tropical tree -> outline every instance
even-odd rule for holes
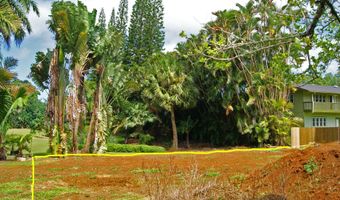
[[[52,6],[52,13],[50,22],[50,27],[53,32],[55,32],[56,36],[57,45],[62,54],[58,54],[60,58],[64,59],[64,52],[70,54],[71,58],[69,60],[69,66],[72,71],[72,85],[74,85],[73,90],[69,92],[72,93],[73,101],[73,109],[69,110],[72,114],[72,119],[70,120],[72,127],[72,133],[73,139],[72,152],[76,153],[78,149],[77,145],[78,143],[78,135],[80,131],[84,126],[83,125],[86,108],[85,109],[84,80],[85,74],[89,66],[87,63],[89,56],[91,56],[89,40],[89,33],[94,26],[96,14],[95,10],[91,13],[89,12],[84,4],[80,2],[76,5],[71,2],[55,2]],[[66,136],[63,132],[62,140],[63,142],[62,148],[66,150]],[[62,103],[66,100],[61,97]],[[64,110],[64,105],[59,108]]]
[[[23,107],[26,101],[27,97],[26,89],[21,87],[17,94],[14,95],[16,96],[12,96],[8,91],[4,89],[0,89],[0,137],[0,160],[6,160],[6,149],[4,143],[5,143],[5,139],[8,128],[8,120],[11,113],[17,109]]]
[[[184,120],[180,121],[178,128],[179,132],[186,135],[186,144],[187,148],[190,148],[190,140],[189,142],[190,135],[189,137],[190,132],[194,127],[197,123],[197,121],[194,121],[191,117],[190,115],[186,120]]]
[[[143,88],[142,95],[144,98],[150,105],[157,106],[171,113],[171,118],[172,130],[173,138],[173,142],[172,147],[177,150],[178,147],[178,139],[176,121],[175,112],[176,108],[188,108],[194,106],[196,102],[197,89],[195,87],[192,78],[186,74],[184,70],[184,66],[176,59],[176,53],[168,53],[166,54],[160,54],[152,58],[146,63],[144,72],[143,73]]]
[[[93,146],[93,152],[101,151],[105,145],[106,137],[108,133],[108,129],[107,125],[108,121],[108,115],[106,110],[107,102],[104,91],[103,84],[105,85],[108,84],[112,75],[113,68],[120,64],[121,58],[121,51],[123,42],[123,38],[120,32],[114,27],[109,27],[108,30],[102,29],[96,29],[102,31],[98,33],[103,37],[98,38],[97,44],[94,48],[94,57],[91,59],[93,60],[95,80],[96,85],[94,93],[92,114],[89,128],[85,144],[82,152],[89,152],[91,147]],[[103,23],[99,20],[97,26],[103,27]]]
[[[8,57],[4,58],[0,57],[0,89],[2,89],[9,88],[11,80],[12,82],[16,75],[14,72],[11,71],[17,66],[18,63],[18,60],[12,57]]]
[[[48,48],[46,53],[42,52],[37,52],[35,56],[35,63],[32,64],[31,67],[30,73],[28,77],[32,79],[35,84],[39,89],[43,91],[49,88],[50,81],[49,68],[51,62],[51,58],[53,53],[54,52],[49,49]]]
[[[117,19],[115,21],[115,25],[118,31],[123,35],[124,41],[126,40],[127,34],[128,15],[128,0],[121,0],[119,6],[117,15]]]
[[[129,32],[126,49],[124,61],[127,64],[140,64],[147,60],[149,56],[150,56],[154,53],[162,52],[161,51],[164,45],[164,36],[163,13],[163,8],[161,0],[137,0],[134,4],[130,22]]]
[[[39,16],[39,12],[38,7],[35,1],[31,0],[4,0],[0,2],[0,33],[7,45],[10,46],[11,37],[14,36],[14,41],[15,39],[16,44],[20,44],[25,36],[26,35],[25,30],[29,33],[32,31],[30,23],[26,15],[32,10],[34,12]]]

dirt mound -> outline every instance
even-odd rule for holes
[[[242,184],[242,189],[254,194],[254,197],[261,193],[262,199],[276,199],[270,197],[277,195],[284,199],[324,199],[331,200],[340,199],[340,144],[335,143],[319,145],[302,150],[297,150],[293,151],[288,155],[274,162],[267,165],[263,168],[252,173]]]

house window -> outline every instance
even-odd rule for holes
[[[325,117],[316,117],[312,118],[312,123],[313,127],[326,127],[327,124],[326,119]]]
[[[315,95],[314,98],[315,96],[314,101],[317,102],[326,102],[326,97],[323,95]]]
[[[330,102],[332,103],[336,103],[336,96],[330,96]]]
[[[295,95],[291,94],[289,96],[289,102],[294,103],[294,96]]]

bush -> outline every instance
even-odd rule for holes
[[[107,144],[107,152],[137,152],[135,153],[144,152],[164,152],[166,151],[164,147],[158,146],[141,145],[127,144]]]
[[[151,144],[151,143],[154,139],[154,137],[149,134],[145,134],[141,133],[138,135],[139,143],[140,144]]]
[[[110,135],[107,140],[107,143],[122,144],[126,143],[125,142],[125,137],[117,135]]]

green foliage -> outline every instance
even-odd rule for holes
[[[117,30],[121,33],[125,40],[127,36],[127,32],[128,16],[128,0],[121,0],[119,6],[118,10],[117,17],[115,20],[115,26]]]
[[[113,8],[111,12],[111,14],[110,19],[108,23],[108,27],[109,29],[114,27],[116,23],[115,9]]]
[[[313,174],[318,168],[318,166],[316,162],[315,163],[315,159],[313,156],[312,159],[311,157],[305,165],[304,163],[304,170],[309,174]]]
[[[158,152],[164,152],[166,151],[164,147],[156,146],[141,145],[127,144],[107,144],[107,152],[116,152],[139,153],[143,152],[147,153]]]
[[[51,61],[52,51],[48,49],[47,48],[47,53],[41,52],[37,52],[35,56],[35,64],[34,62],[31,66],[31,70],[29,76],[38,87],[40,90],[44,90],[48,88],[49,82],[49,66]]]
[[[196,125],[198,122],[199,121],[194,121],[190,115],[186,120],[181,120],[178,126],[178,129],[179,133],[186,134],[190,132]]]
[[[103,8],[102,8],[99,15],[98,20],[98,25],[97,25],[99,29],[98,31],[102,33],[105,33],[106,27],[106,16]]]
[[[107,143],[120,144],[124,144],[125,142],[125,138],[122,136],[114,135],[110,135],[107,139]]]
[[[187,108],[194,106],[196,102],[197,89],[196,89],[191,76],[185,73],[183,65],[176,59],[176,55],[171,53],[166,54],[160,54],[152,58],[145,64],[145,68],[143,72],[143,88],[142,95],[149,104],[160,107],[166,110],[166,111],[170,111],[176,107],[180,107]]]
[[[20,135],[11,134],[6,136],[6,140],[5,145],[12,153],[17,152],[16,156],[20,157],[24,156],[23,150],[24,152],[24,150],[31,154],[32,150],[32,141],[33,135],[31,132],[30,134]]]
[[[14,39],[17,45],[20,45],[24,38],[26,33],[31,33],[32,31],[31,25],[28,19],[27,15],[32,11],[39,16],[39,12],[38,7],[36,2],[32,0],[18,1],[10,0],[5,1],[1,1],[0,6],[0,38],[4,40],[4,41],[9,48],[11,40],[14,36]]]
[[[38,99],[38,94],[34,94],[29,97],[25,106],[19,110],[14,111],[11,115],[9,121],[11,127],[14,128],[29,128],[33,130],[40,130],[44,129],[45,115],[46,104],[42,102]]]
[[[138,133],[138,136],[139,144],[151,144],[152,142],[155,138],[149,134],[142,133]]]
[[[153,53],[159,53],[163,49],[164,41],[163,11],[162,0],[136,0],[135,4],[134,4],[130,23],[129,32],[126,50],[125,61],[126,64],[140,64],[147,60]]]

